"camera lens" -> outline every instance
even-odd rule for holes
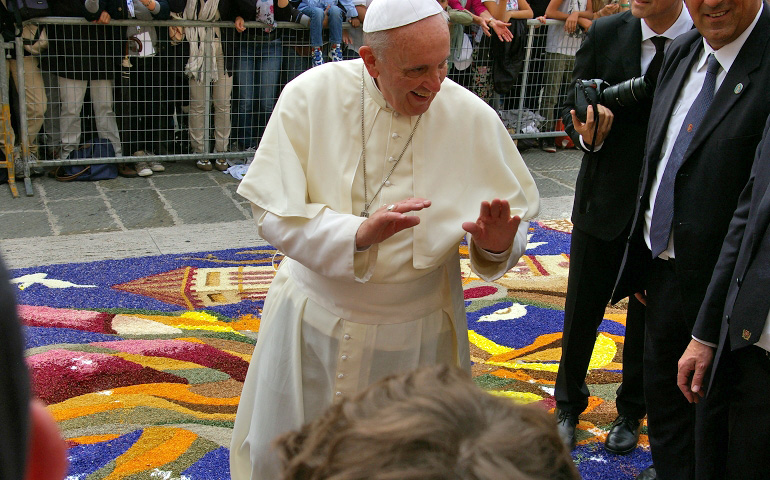
[[[653,92],[653,88],[650,82],[643,76],[630,79],[612,86],[602,92],[602,104],[612,110],[637,104],[652,97]]]

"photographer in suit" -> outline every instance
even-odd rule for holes
[[[677,363],[691,340],[692,331],[740,195],[749,178],[754,156],[770,106],[767,86],[770,82],[770,10],[762,0],[685,0],[697,29],[677,37],[666,53],[651,111],[638,205],[624,261],[612,301],[635,292],[646,301],[644,360],[644,388],[648,417],[648,431],[654,464],[660,479],[725,478],[724,458],[727,454],[725,425],[719,398],[710,396],[696,407],[687,401],[677,386]],[[747,444],[742,448],[755,449],[757,445]]]
[[[574,446],[578,416],[587,408],[589,394],[585,379],[598,328],[602,320],[619,269],[635,206],[637,185],[643,162],[644,144],[651,103],[649,98],[636,105],[610,109],[598,104],[599,118],[597,136],[593,107],[589,106],[583,121],[576,117],[577,90],[573,87],[568,96],[562,114],[567,133],[585,152],[576,186],[576,193],[572,216],[573,228],[561,358],[555,389],[559,430],[567,446]],[[663,59],[664,49],[675,37],[692,29],[692,22],[682,0],[652,0],[648,2],[631,2],[632,10],[595,20],[577,54],[573,75],[575,80],[600,79],[614,85],[644,74],[652,87]],[[636,448],[641,420],[646,413],[642,383],[642,360],[644,325],[644,306],[630,297],[623,354],[623,382],[617,393],[618,415],[605,442],[605,447],[613,453],[626,454]]]

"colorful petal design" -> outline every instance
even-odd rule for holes
[[[68,288],[53,288],[38,281],[18,290],[19,314],[26,326],[28,360],[37,394],[44,400],[69,444],[70,470],[67,480],[157,478],[193,480],[229,480],[229,443],[238,402],[259,327],[265,293],[274,274],[272,246],[254,248],[37,267],[12,271],[13,278],[45,280]],[[531,223],[527,238],[530,248],[515,267],[494,284],[481,280],[470,269],[466,244],[460,247],[462,280],[465,292],[473,375],[477,383],[498,397],[554,409],[553,389],[560,356],[571,225],[568,221]],[[599,329],[587,379],[592,396],[578,426],[578,446],[572,455],[584,479],[630,480],[651,462],[644,426],[640,446],[627,457],[606,453],[601,444],[615,415],[614,398],[621,376],[626,308],[610,306]]]

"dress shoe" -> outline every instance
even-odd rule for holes
[[[641,421],[632,417],[623,415],[619,415],[615,420],[605,440],[605,449],[610,452],[621,455],[627,454],[633,451],[637,446],[640,429]]]
[[[557,427],[559,435],[562,441],[569,450],[572,450],[575,446],[576,441],[575,434],[576,427],[578,423],[578,415],[570,412],[557,410]]]
[[[650,466],[641,472],[635,479],[636,480],[654,480],[657,478],[656,473],[654,466]]]
[[[117,166],[118,170],[118,174],[123,177],[130,178],[134,178],[138,176],[137,171],[129,164],[122,163],[118,163]]]

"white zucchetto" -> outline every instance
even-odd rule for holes
[[[443,10],[437,0],[373,0],[367,9],[363,25],[363,31],[368,33],[387,30],[410,24],[436,14],[441,14]]]

